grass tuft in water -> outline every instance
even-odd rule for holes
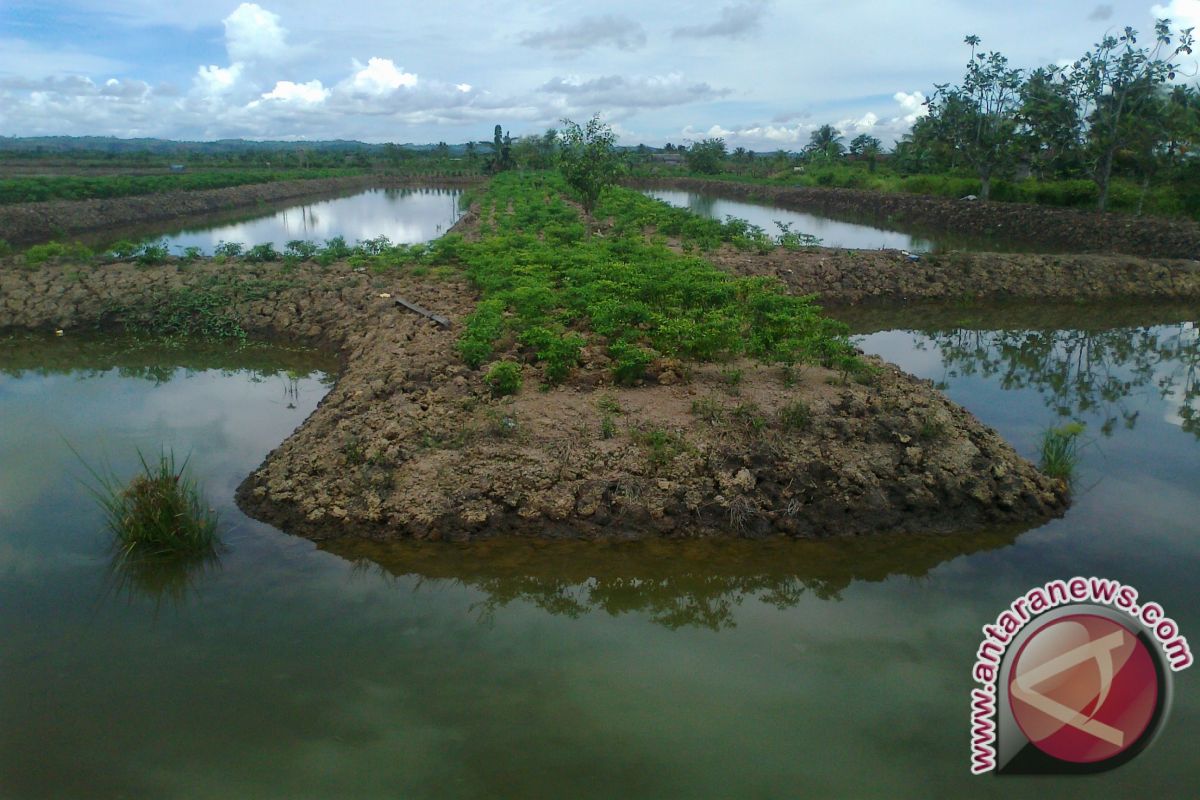
[[[173,452],[161,452],[156,462],[149,462],[139,449],[138,454],[142,470],[123,486],[112,476],[105,476],[87,466],[98,485],[91,488],[104,510],[118,550],[126,557],[155,558],[182,556],[194,557],[214,553],[218,543],[216,514],[208,505],[199,486],[187,474],[187,458],[178,466]]]
[[[1077,422],[1073,422],[1064,426],[1046,429],[1042,435],[1040,450],[1040,468],[1042,472],[1051,477],[1060,479],[1071,484],[1078,461],[1079,438],[1084,430],[1084,424]]]

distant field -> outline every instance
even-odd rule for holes
[[[230,170],[143,175],[122,174],[101,176],[47,176],[9,177],[0,179],[0,204],[9,204],[58,200],[78,200],[111,198],[160,193],[172,191],[192,191],[282,181],[330,178],[360,174],[364,170],[353,168],[318,169],[277,171],[265,170]]]

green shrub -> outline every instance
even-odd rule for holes
[[[245,261],[252,263],[261,263],[272,262],[280,260],[281,256],[275,249],[272,243],[268,242],[263,244],[255,245],[245,252],[243,257]]]
[[[12,246],[4,239],[0,239],[0,258],[5,258],[12,254],[13,250]]]
[[[610,345],[608,349],[609,354],[613,361],[611,369],[617,384],[629,385],[642,378],[647,367],[656,357],[654,353],[640,346],[624,340],[618,340]]]
[[[137,263],[148,266],[164,264],[169,256],[169,249],[165,241],[145,242],[140,248],[138,253],[135,259]]]
[[[76,261],[88,261],[95,255],[89,248],[78,242],[69,245],[55,241],[45,243],[30,247],[24,254],[25,263],[29,266],[37,266],[47,262]]]
[[[292,240],[287,243],[285,247],[284,256],[291,257],[303,261],[312,259],[319,250],[318,244],[305,240]]]
[[[519,364],[509,361],[503,361],[495,364],[491,367],[485,377],[485,381],[488,385],[493,395],[497,397],[516,394],[520,390],[523,381],[521,368]]]
[[[234,259],[240,257],[244,250],[244,244],[237,242],[231,242],[219,241],[214,248],[214,255],[221,258]]]

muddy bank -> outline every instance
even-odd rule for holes
[[[457,539],[512,533],[574,538],[670,536],[824,536],[881,532],[961,531],[1036,524],[1065,510],[1064,486],[1037,472],[991,430],[925,383],[876,360],[874,375],[858,383],[816,366],[792,371],[745,362],[726,365],[655,363],[641,387],[612,387],[607,359],[598,349],[585,351],[584,365],[562,387],[540,392],[531,370],[519,395],[498,400],[456,354],[457,331],[476,299],[464,282],[392,273],[376,276],[340,264],[329,267],[199,263],[191,267],[48,267],[35,271],[0,266],[0,330],[63,328],[67,336],[81,327],[132,325],[181,313],[214,314],[213,326],[236,325],[247,333],[322,345],[338,355],[342,370],[337,384],[309,419],[246,479],[237,496],[246,513],[315,540],[343,537]],[[450,319],[454,327],[447,331],[394,304],[400,295]]]
[[[916,262],[898,251],[845,250],[821,248],[805,250],[777,249],[762,255],[727,247],[705,255],[715,264],[735,274],[779,277],[795,294],[817,294],[820,302],[828,306],[877,303],[898,304],[920,301],[1026,301],[1049,302],[1107,301],[1111,300],[1179,302],[1200,300],[1200,262],[1187,260],[1149,259],[1132,256],[1088,254],[1056,255],[975,253],[956,252],[923,255]]]
[[[1030,244],[1058,252],[1083,253],[1114,253],[1157,258],[1200,259],[1200,224],[1192,220],[1134,216],[1120,213],[1099,214],[1091,211],[1014,203],[967,201],[927,195],[876,192],[850,189],[770,186],[691,178],[643,179],[625,182],[632,188],[673,188],[756,202],[858,222],[867,221],[884,228],[903,226]]]
[[[285,181],[197,191],[178,191],[130,197],[76,201],[56,201],[0,206],[0,238],[12,244],[25,244],[54,239],[63,239],[97,230],[134,228],[141,224],[197,216],[216,214],[282,201],[320,197],[374,188],[439,186],[452,187],[477,184],[480,178],[397,179],[374,175],[349,177],[298,181]]]

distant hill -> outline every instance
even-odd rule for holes
[[[386,145],[347,140],[303,141],[258,141],[239,139],[224,139],[212,141],[177,141],[154,138],[129,138],[84,136],[0,137],[0,152],[54,154],[85,153],[111,153],[115,154],[148,153],[155,155],[181,155],[185,154],[224,155],[244,153],[285,152],[299,151],[384,154]],[[436,149],[436,144],[406,144],[398,145],[405,150],[421,152]],[[466,149],[464,144],[448,145],[452,155],[459,155]]]

